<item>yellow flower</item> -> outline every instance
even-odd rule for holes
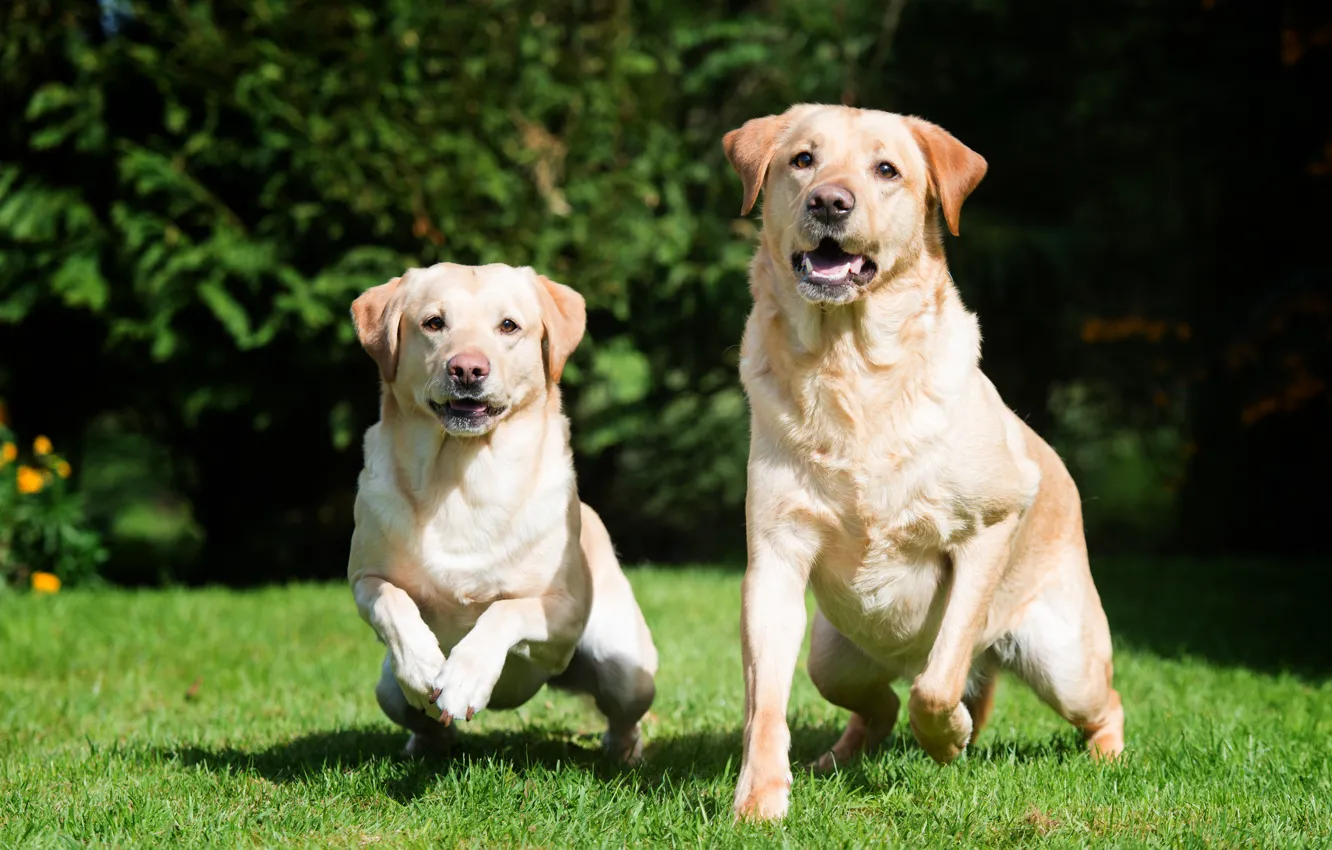
[[[31,580],[31,585],[34,592],[53,594],[57,592],[61,589],[61,580],[54,574],[40,571],[32,573]]]
[[[55,471],[60,478],[67,479],[73,470],[67,461],[61,460],[55,464]]]
[[[53,449],[52,443],[46,436],[39,436],[34,439],[33,448],[34,453],[39,456],[49,454]]]
[[[42,488],[44,483],[42,473],[38,469],[21,464],[18,469],[16,482],[18,491],[23,494],[33,494],[39,492]]]
[[[13,461],[17,458],[18,452],[16,445],[12,443],[6,442],[0,448],[0,466]]]

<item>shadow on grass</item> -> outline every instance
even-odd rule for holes
[[[415,760],[400,756],[407,733],[387,726],[369,726],[305,735],[283,743],[255,749],[190,746],[156,751],[156,758],[207,771],[262,777],[275,783],[323,785],[330,774],[366,770],[383,795],[404,803],[430,792],[444,778],[477,768],[499,767],[522,773],[534,770],[584,772],[606,782],[625,782],[646,798],[678,795],[682,786],[701,783],[715,789],[696,800],[712,816],[729,817],[729,790],[734,786],[742,750],[738,727],[660,736],[650,742],[645,764],[627,771],[600,756],[597,737],[556,728],[474,732],[461,734],[449,759]],[[1285,672],[1319,681],[1332,674],[1332,620],[1325,612],[1332,595],[1332,568],[1325,564],[1217,560],[1098,558],[1093,561],[1094,575],[1117,642],[1165,658],[1187,657],[1269,673]],[[902,727],[882,752],[839,770],[838,781],[853,789],[874,793],[901,780],[924,755],[906,728]],[[1084,759],[1078,736],[1071,731],[1043,740],[1010,741],[985,735],[968,752],[966,759],[997,764]],[[792,757],[803,762],[816,758],[837,740],[841,726],[827,724],[792,728]]]
[[[451,755],[412,759],[401,754],[407,733],[387,727],[363,727],[304,735],[287,742],[251,750],[232,747],[209,748],[194,746],[157,749],[153,757],[210,772],[258,776],[275,783],[324,786],[327,775],[369,769],[385,796],[405,804],[431,791],[441,778],[476,767],[501,767],[514,772],[572,770],[589,773],[602,781],[625,781],[646,797],[672,796],[683,784],[720,782],[732,787],[737,777],[741,751],[740,729],[704,731],[658,738],[649,744],[643,764],[628,770],[601,755],[597,737],[558,730],[497,731],[459,735]],[[1082,749],[1071,734],[1042,742],[989,741],[969,750],[967,759],[991,762],[1021,762],[1082,757]],[[806,762],[815,758],[837,739],[841,727],[828,725],[792,727],[792,755]],[[868,758],[873,762],[891,761],[905,770],[909,762],[926,757],[909,733],[895,735],[883,749]],[[883,791],[884,781],[866,777],[865,762],[858,760],[837,771],[847,787],[866,792]],[[729,801],[706,798],[697,803],[716,810],[709,815],[729,815]],[[894,784],[899,770],[890,770],[888,784]]]
[[[1092,558],[1092,572],[1114,635],[1120,643],[1166,658],[1194,657],[1218,664],[1244,667],[1266,673],[1288,672],[1308,679],[1323,679],[1332,673],[1332,620],[1326,613],[1332,594],[1332,564],[1311,561],[1291,562],[1227,559]]]
[[[965,760],[992,763],[1062,762],[1086,757],[1086,748],[1079,734],[1070,727],[1044,740],[1027,739],[1015,740],[997,739],[993,730],[984,730],[978,742],[967,747],[964,754]],[[919,761],[929,761],[929,757],[915,739],[903,715],[890,738],[874,753],[845,767],[842,772],[856,772],[860,763],[890,761],[904,766]],[[813,727],[796,727],[792,729],[792,756],[804,762],[812,761],[826,751],[838,738],[844,729],[839,723]]]
[[[158,749],[157,756],[190,767],[237,775],[256,775],[275,783],[303,784],[322,783],[321,775],[374,768],[385,795],[404,803],[425,794],[440,777],[468,769],[473,764],[487,762],[506,765],[518,773],[536,766],[551,770],[571,766],[594,770],[599,753],[577,743],[576,736],[553,733],[499,731],[459,735],[450,755],[411,759],[401,752],[409,734],[391,727],[364,727],[303,735],[287,742],[252,750],[229,747],[210,748],[194,746]]]
[[[741,748],[739,730],[711,731],[664,737],[649,742],[645,762],[629,770],[605,757],[599,749],[599,736],[573,733],[560,729],[512,731],[468,732],[457,736],[450,754],[411,759],[401,753],[408,733],[389,727],[364,727],[303,735],[286,742],[256,749],[188,746],[156,749],[152,757],[211,772],[259,776],[271,782],[286,784],[323,784],[325,775],[369,769],[386,796],[405,803],[430,791],[440,778],[477,767],[501,767],[520,774],[534,770],[573,770],[589,773],[603,781],[627,780],[645,795],[657,795],[685,782],[712,781],[737,774]]]

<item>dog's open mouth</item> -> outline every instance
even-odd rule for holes
[[[477,415],[485,413],[488,408],[484,401],[468,399],[454,399],[439,405],[432,402],[432,406],[439,412],[446,410],[450,413],[458,415]]]
[[[483,425],[503,412],[504,408],[491,406],[481,399],[454,398],[441,402],[429,401],[430,408],[440,419],[447,430],[456,430],[467,431],[474,427]]]
[[[877,272],[877,267],[873,260],[863,255],[845,252],[837,241],[831,238],[824,238],[814,250],[796,253],[792,257],[792,265],[797,276],[807,283],[823,287],[858,286],[869,283]]]

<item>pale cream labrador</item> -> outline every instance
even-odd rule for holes
[[[744,755],[735,802],[738,817],[780,818],[787,809],[791,777],[786,709],[805,620],[804,591],[811,584],[818,604],[808,669],[825,698],[852,711],[846,732],[813,767],[826,770],[880,744],[891,731],[900,711],[893,680],[910,681],[910,725],[921,746],[941,764],[956,758],[987,719],[998,669],[1011,669],[1066,719],[1086,733],[1093,756],[1111,756],[1123,750],[1123,711],[1112,681],[1110,633],[1088,566],[1077,489],[1058,456],[1007,407],[979,367],[979,324],[959,299],[945,261],[937,209],[956,235],[962,202],[984,176],[986,161],[940,127],[915,118],[836,106],[800,105],[783,114],[753,120],[724,138],[728,158],[744,182],[744,213],[764,190],[762,235],[750,272],[754,306],[744,333],[740,368],[753,416],[747,502],[748,569],[744,580],[742,625],[746,702]]]
[[[470,719],[480,709],[521,706],[546,683],[590,694],[609,723],[605,744],[613,755],[631,762],[641,755],[639,721],[652,703],[658,655],[602,521],[578,497],[558,378],[585,328],[585,301],[577,293],[526,268],[442,264],[408,273],[362,294],[351,307],[357,334],[381,371],[381,420],[366,432],[348,573],[360,614],[388,647],[376,696],[390,719],[412,731],[408,752],[448,743],[453,720]]]

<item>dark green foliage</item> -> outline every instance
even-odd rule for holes
[[[986,368],[1012,405],[1069,452],[1079,444],[1125,445],[1122,434],[1167,429],[1173,436],[1134,444],[1135,479],[1113,482],[1129,512],[1101,523],[1111,543],[1154,522],[1150,543],[1179,537],[1165,512],[1140,510],[1184,464],[1191,429],[1210,434],[1192,463],[1204,464],[1216,445],[1246,445],[1239,413],[1266,389],[1190,386],[1195,367],[1219,359],[1255,301],[1251,287],[1217,298],[1216,276],[1235,261],[1271,292],[1298,272],[1319,283],[1327,261],[1309,251],[1217,257],[1215,244],[1258,209],[1269,211],[1257,238],[1270,246],[1279,224],[1307,242],[1326,216],[1327,188],[1299,170],[1321,145],[1320,127],[1304,118],[1327,61],[1320,53],[1283,72],[1275,44],[1284,21],[1274,12],[1114,3],[911,2],[761,3],[494,0],[474,3],[314,0],[137,2],[109,36],[93,3],[17,0],[0,9],[0,99],[7,114],[0,149],[0,391],[58,443],[82,439],[103,415],[166,448],[162,489],[183,494],[207,535],[203,576],[232,581],[337,573],[344,559],[360,432],[375,418],[375,368],[357,347],[345,312],[354,294],[410,267],[439,261],[528,263],[583,292],[590,305],[589,333],[566,376],[583,496],[602,511],[626,556],[668,559],[739,552],[748,425],[734,361],[749,297],[744,276],[756,223],[735,219],[741,196],[718,145],[726,129],[799,100],[841,101],[922,114],[946,126],[990,159],[991,174],[963,214],[963,238],[950,244],[956,278],[986,331]],[[1192,340],[1088,346],[1078,333],[1086,318],[1128,314],[1192,325]],[[1050,389],[1086,383],[1111,415],[1093,434],[1052,414]],[[1274,420],[1307,434],[1327,420],[1325,395]],[[1291,225],[1269,213],[1297,199],[1324,204],[1313,218]],[[1326,362],[1326,342],[1315,338],[1300,350],[1315,372]],[[1086,451],[1088,481],[1123,458]],[[1237,131],[1235,109],[1266,129]]]

